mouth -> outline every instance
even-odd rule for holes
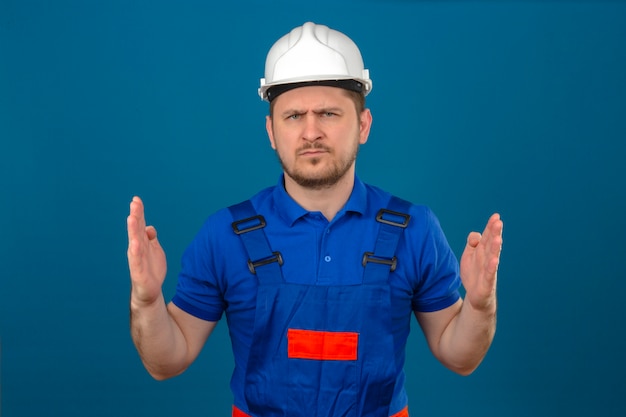
[[[329,149],[325,147],[315,146],[317,147],[309,147],[302,149],[301,149],[297,152],[298,156],[313,156],[311,157],[319,156],[326,153],[330,153],[330,149]]]
[[[319,156],[325,153],[327,153],[326,151],[316,150],[312,150],[308,151],[304,151],[299,154],[299,156],[305,156],[303,157],[312,156]]]

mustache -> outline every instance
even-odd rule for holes
[[[304,145],[297,149],[297,153],[300,153],[304,151],[313,150],[322,150],[328,152],[332,151],[329,147],[323,144],[319,143],[309,143]]]

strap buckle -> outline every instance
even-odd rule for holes
[[[283,259],[281,253],[278,251],[272,252],[274,256],[266,258],[253,262],[250,260],[247,261],[248,267],[252,274],[256,274],[256,268],[262,266],[269,264],[273,262],[278,262],[279,266],[283,266]]]
[[[376,219],[378,222],[402,228],[407,228],[411,215],[407,214],[383,208],[384,209],[380,209],[376,217]],[[388,215],[396,217],[391,219],[382,217],[385,215]],[[395,221],[399,219],[401,221]]]
[[[394,255],[391,259],[374,256],[374,252],[364,252],[362,260],[362,265],[365,267],[368,262],[372,262],[373,263],[389,265],[391,270],[389,271],[394,272],[397,266],[397,257]]]
[[[249,217],[241,220],[235,221],[231,224],[235,234],[239,235],[245,233],[255,230],[263,228],[266,226],[266,221],[262,215],[257,215],[255,216]],[[247,223],[253,222],[256,221],[256,224],[252,224],[242,228],[238,227]]]

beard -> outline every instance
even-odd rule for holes
[[[313,173],[309,173],[300,167],[295,162],[292,167],[286,163],[277,150],[276,154],[285,173],[299,185],[304,188],[318,190],[332,187],[336,184],[343,178],[353,165],[357,156],[359,147],[357,142],[350,152],[342,159],[338,159],[334,158],[334,152],[329,148],[322,144],[315,143],[301,147],[297,150],[296,154],[309,149],[319,149],[327,152],[326,157],[330,156],[332,160],[327,167],[319,172]],[[313,168],[322,162],[322,158],[311,158],[304,162]]]

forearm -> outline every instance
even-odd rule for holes
[[[162,294],[155,302],[147,305],[137,302],[131,297],[130,308],[131,336],[146,369],[155,379],[162,380],[178,375],[187,368],[187,350],[185,338],[179,327],[169,313]]]
[[[493,303],[486,308],[481,310],[474,309],[468,300],[464,301],[459,312],[449,323],[441,337],[439,349],[439,354],[441,362],[450,369],[462,375],[468,375],[476,369],[485,356],[494,338],[496,327],[496,302],[494,298]]]

